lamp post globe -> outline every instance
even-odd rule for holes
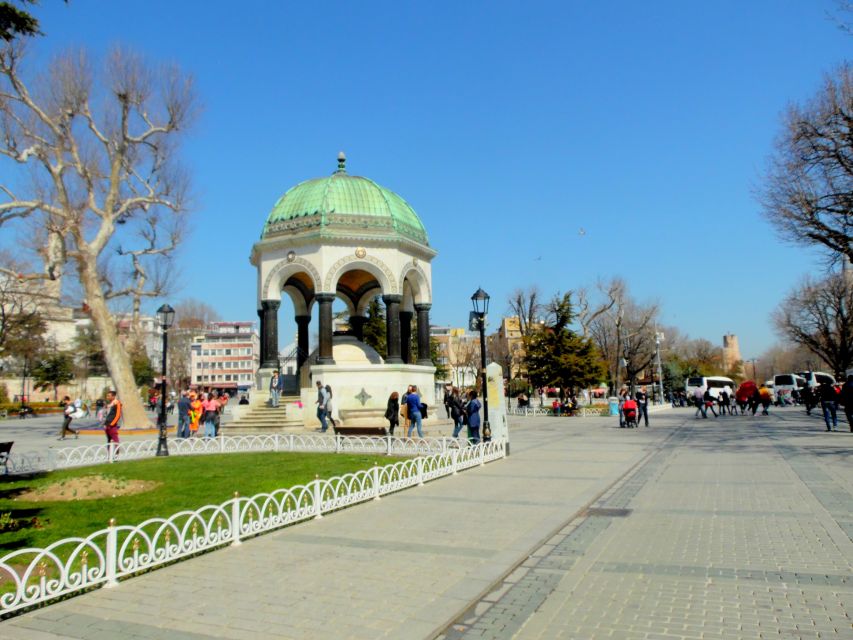
[[[488,311],[490,296],[482,288],[478,288],[471,298],[475,313],[478,319],[478,326],[480,338],[482,381],[483,415],[482,441],[486,442],[491,440],[491,430],[489,421],[488,406],[488,394],[486,364],[485,317]]]
[[[157,311],[157,317],[162,329],[163,340],[162,341],[162,363],[160,393],[160,403],[158,421],[159,436],[156,456],[168,456],[166,404],[166,383],[167,361],[168,331],[174,320],[175,311],[169,304],[163,304]]]

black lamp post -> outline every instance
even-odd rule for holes
[[[483,419],[482,440],[485,442],[491,440],[491,433],[488,410],[488,395],[486,365],[485,317],[488,311],[490,297],[481,287],[471,296],[480,336],[482,380],[483,412]]]
[[[160,394],[160,408],[158,420],[159,436],[156,456],[168,456],[166,404],[166,384],[168,331],[173,322],[175,313],[174,309],[168,304],[163,304],[157,311],[157,316],[163,331],[162,354],[162,372]]]

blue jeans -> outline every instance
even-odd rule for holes
[[[327,431],[328,427],[327,420],[326,422],[327,413],[325,409],[318,407],[317,412],[317,416],[321,424],[321,431],[323,432]]]
[[[205,421],[204,437],[208,437],[212,438],[215,437],[215,423],[213,419]]]
[[[821,403],[827,430],[830,430],[830,416],[832,420],[832,429],[838,426],[837,416],[837,403],[834,401],[822,401]]]
[[[271,389],[270,392],[271,407],[279,407],[279,400],[280,394],[279,390],[275,389]]]
[[[189,423],[189,416],[183,416],[179,415],[178,421],[178,425],[177,438],[190,438]]]
[[[472,427],[469,426],[468,431],[469,437],[469,441],[473,444],[480,444],[480,426]]]
[[[409,413],[409,417],[410,423],[407,436],[411,438],[413,429],[417,427],[418,438],[423,438],[422,423],[422,418],[420,412],[415,411]]]
[[[460,417],[456,419],[453,432],[453,438],[457,438],[463,427],[464,426],[461,417]]]

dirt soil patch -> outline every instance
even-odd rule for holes
[[[102,475],[92,475],[62,480],[23,493],[16,497],[16,501],[35,502],[46,502],[88,500],[92,500],[130,495],[142,493],[152,490],[160,486],[160,482],[107,477]]]

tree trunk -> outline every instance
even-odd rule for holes
[[[107,367],[119,399],[123,406],[123,426],[135,428],[149,426],[149,421],[146,415],[132,372],[130,362],[125,349],[119,340],[114,321],[105,301],[96,269],[96,259],[83,254],[77,257],[78,274],[86,296],[91,318],[99,335]]]

